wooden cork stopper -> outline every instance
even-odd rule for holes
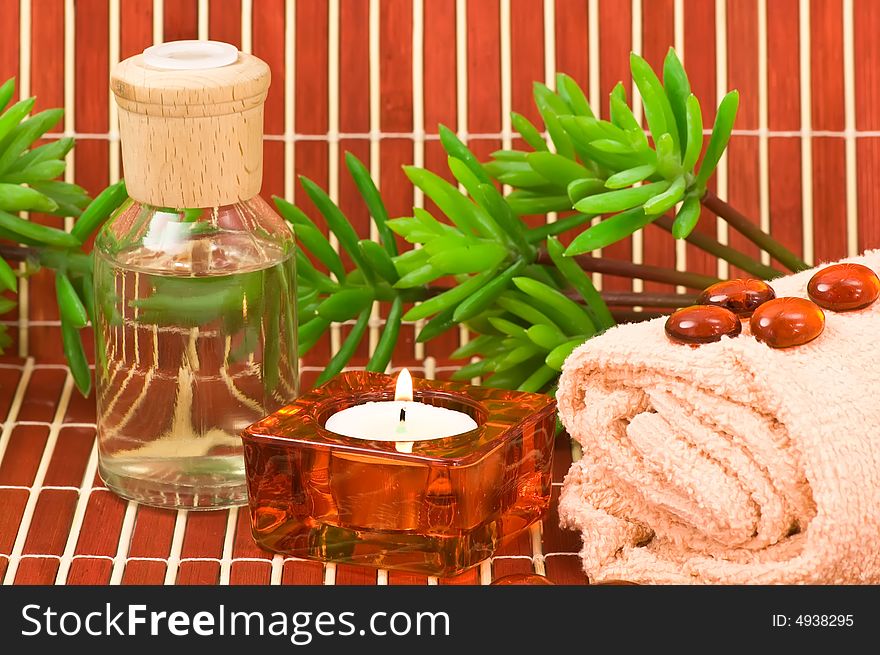
[[[234,46],[213,42],[173,42],[151,48],[116,65],[111,74],[111,88],[118,104],[124,171],[128,193],[139,202],[160,207],[195,208],[227,205],[254,197],[261,189],[263,149],[263,107],[270,81],[270,72],[266,63],[251,55],[237,52]]]

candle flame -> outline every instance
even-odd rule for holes
[[[397,378],[394,400],[399,401],[413,401],[413,384],[411,375],[408,370],[409,369],[403,368]]]

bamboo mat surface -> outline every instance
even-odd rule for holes
[[[108,490],[97,473],[97,460],[94,397],[83,398],[76,390],[65,366],[33,359],[0,358],[0,416],[4,417],[0,434],[0,579],[5,584],[204,584],[362,585],[391,584],[486,584],[507,574],[538,572],[561,584],[586,584],[576,553],[580,545],[578,534],[559,529],[555,506],[563,477],[571,461],[568,436],[562,435],[557,442],[554,460],[553,502],[545,519],[487,561],[455,578],[434,578],[349,565],[334,565],[283,557],[260,550],[251,539],[247,508],[194,512],[162,510],[125,501]],[[415,375],[446,377],[451,367],[436,366],[433,358],[410,368]],[[304,383],[317,374],[317,367],[304,366]]]
[[[46,138],[77,137],[65,176],[95,194],[122,175],[116,108],[107,85],[111,66],[155,43],[178,39],[219,39],[265,59],[273,72],[266,106],[263,197],[283,196],[317,217],[295,178],[304,174],[329,191],[363,238],[377,235],[343,163],[346,151],[360,157],[380,185],[390,216],[410,216],[413,206],[434,206],[408,183],[400,166],[415,163],[449,177],[436,126],[449,125],[483,161],[496,149],[523,146],[510,124],[511,110],[539,121],[531,96],[533,80],[552,84],[555,70],[566,71],[582,85],[598,115],[607,118],[607,94],[619,79],[629,86],[628,54],[636,50],[657,68],[671,45],[683,59],[708,126],[725,91],[737,87],[743,96],[729,148],[712,182],[714,193],[732,203],[810,263],[837,259],[880,245],[880,101],[880,41],[876,37],[880,8],[879,0],[126,0],[0,0],[0,82],[15,75],[18,97],[37,96],[35,111],[64,106],[64,119]],[[94,401],[77,395],[64,369],[53,274],[45,269],[21,281],[17,305],[0,319],[13,341],[0,360],[0,574],[3,583],[433,583],[439,581],[352,567],[333,567],[273,557],[254,547],[241,510],[185,514],[137,507],[111,495],[96,475]],[[541,526],[483,566],[451,582],[486,583],[503,574],[535,570],[558,582],[585,582],[576,557],[579,537],[559,530],[553,509]],[[604,257],[725,277],[737,273],[726,264],[652,226],[602,251]],[[393,364],[425,377],[446,378],[460,363],[445,358],[469,336],[454,329],[424,345],[414,340],[420,325],[404,324]],[[351,326],[335,324],[303,362],[304,388],[338,349]],[[605,291],[673,292],[672,285],[594,274],[594,282]],[[757,257],[757,249],[705,213],[696,229]],[[388,307],[377,302],[368,337],[352,361],[362,366],[377,342]],[[567,440],[556,449],[556,491],[570,460]],[[30,221],[69,229],[71,220],[33,213]],[[532,227],[545,221],[537,215],[526,219]]]

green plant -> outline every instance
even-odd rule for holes
[[[56,179],[63,175],[66,167],[64,158],[74,145],[73,138],[66,137],[36,146],[36,141],[61,120],[63,109],[49,109],[28,117],[36,98],[28,98],[13,104],[0,115],[0,239],[8,241],[0,244],[0,291],[17,291],[19,273],[7,262],[24,263],[23,274],[28,275],[42,268],[54,269],[64,350],[78,388],[85,394],[89,393],[91,378],[82,343],[80,331],[94,315],[91,278],[93,261],[82,249],[83,244],[125,197],[124,183],[110,186],[92,202],[82,187]],[[64,217],[78,217],[71,232],[22,218],[18,212],[36,212]],[[9,105],[15,90],[14,80],[10,79],[0,87],[0,111]],[[16,302],[7,296],[0,296],[0,315],[10,311]],[[11,342],[5,328],[0,324],[0,352]]]
[[[577,83],[563,74],[557,75],[556,92],[537,82],[534,86],[534,98],[550,138],[546,141],[527,120],[519,115],[513,123],[533,151],[498,151],[485,167],[495,179],[516,188],[507,198],[518,215],[572,209],[580,212],[547,229],[551,232],[586,224],[595,216],[604,215],[606,219],[579,234],[565,252],[568,257],[606,247],[655,221],[679,239],[689,238],[700,216],[701,203],[790,270],[804,270],[808,265],[706,187],[730,139],[739,101],[738,91],[731,91],[721,100],[709,141],[704,145],[702,113],[699,100],[691,92],[688,78],[674,50],[670,49],[664,61],[662,83],[646,61],[637,55],[631,54],[631,74],[642,99],[650,140],[627,104],[624,86],[619,82],[610,94],[610,121],[596,119]],[[781,272],[699,238],[693,243],[754,275],[770,278]],[[665,215],[679,205],[674,220]],[[555,147],[556,153],[549,152],[549,143]]]
[[[700,104],[673,49],[664,63],[663,83],[641,57],[631,55],[632,75],[643,101],[650,134],[646,134],[627,103],[622,83],[610,93],[610,121],[597,119],[578,84],[559,73],[555,91],[537,82],[534,97],[548,136],[518,113],[511,122],[531,150],[501,150],[483,165],[450,129],[440,126],[440,138],[455,185],[426,169],[405,166],[406,176],[435,204],[445,221],[418,207],[411,216],[389,220],[379,194],[363,165],[350,153],[345,160],[378,229],[382,245],[359,239],[341,211],[314,182],[302,177],[302,186],[355,266],[347,271],[317,224],[291,203],[275,198],[279,210],[295,227],[300,243],[333,277],[318,270],[304,252],[299,253],[300,315],[300,355],[306,354],[332,322],[355,321],[353,329],[322,375],[325,380],[343,368],[364,336],[373,301],[392,301],[385,329],[367,369],[385,370],[401,321],[427,320],[416,338],[424,342],[462,323],[478,336],[453,353],[454,359],[473,360],[454,375],[458,379],[482,377],[488,385],[534,391],[551,391],[565,358],[579,343],[616,324],[607,304],[675,307],[693,303],[693,294],[601,294],[594,287],[588,272],[597,271],[702,289],[718,278],[590,256],[585,253],[608,246],[653,222],[755,276],[771,279],[784,273],[693,230],[703,204],[791,270],[803,270],[807,265],[706,188],[730,137],[738,103],[736,90],[724,97],[705,149]],[[567,211],[557,222],[529,229],[521,216]],[[417,247],[398,255],[392,232]],[[557,237],[564,232],[577,232],[567,249]],[[514,188],[506,197],[499,188],[501,184]],[[585,230],[595,216],[605,218]],[[403,304],[418,303],[403,314]],[[438,284],[452,278],[453,285]]]
[[[695,230],[702,204],[791,270],[802,270],[807,265],[708,189],[707,184],[730,138],[739,98],[734,90],[723,99],[708,143],[704,143],[701,109],[674,50],[669,50],[661,81],[641,57],[631,56],[632,75],[643,101],[649,131],[647,135],[630,109],[622,83],[610,93],[610,121],[597,119],[578,84],[562,73],[556,77],[556,90],[535,83],[534,96],[547,136],[518,113],[511,122],[530,149],[497,151],[485,165],[448,129],[440,125],[440,138],[455,185],[426,169],[406,166],[406,175],[436,206],[440,214],[416,207],[412,216],[390,219],[378,191],[365,166],[349,152],[346,164],[378,231],[380,243],[360,238],[341,210],[317,184],[303,176],[300,183],[327,226],[316,223],[299,208],[281,198],[274,198],[280,213],[293,225],[301,247],[297,253],[299,356],[306,354],[333,323],[352,322],[348,335],[319,378],[319,383],[335,375],[348,363],[367,332],[374,302],[389,303],[385,326],[366,368],[378,372],[387,369],[403,321],[425,321],[416,338],[425,342],[461,324],[477,335],[452,355],[465,363],[455,378],[481,377],[489,385],[535,391],[551,391],[565,358],[578,344],[622,320],[638,320],[658,315],[650,311],[636,313],[611,307],[673,308],[693,303],[694,294],[599,293],[591,282],[590,271],[686,286],[696,291],[719,280],[713,277],[589,255],[653,223],[755,276],[769,279],[784,273]],[[17,228],[0,234],[29,246],[1,246],[4,257],[56,268],[67,354],[80,389],[87,389],[88,374],[75,333],[89,315],[91,260],[80,251],[81,244],[125,196],[121,184],[104,191],[80,217],[71,235],[57,229],[28,237],[32,224],[11,215]],[[558,221],[530,229],[522,216],[562,211]],[[331,232],[352,264],[346,264],[325,235]],[[67,204],[68,215],[76,215],[86,198],[83,193],[79,205]],[[416,247],[398,253],[397,236]],[[575,235],[567,248],[558,238],[565,232]],[[0,284],[15,281],[4,268]],[[5,155],[0,142],[0,176]],[[514,189],[505,195],[502,184]]]

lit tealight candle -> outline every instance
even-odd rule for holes
[[[400,452],[412,452],[413,442],[449,437],[471,431],[478,427],[475,420],[463,412],[413,401],[413,381],[407,369],[403,369],[397,379],[394,401],[369,402],[347,408],[330,416],[324,425],[328,431],[345,436],[366,440],[395,442],[395,448]]]

